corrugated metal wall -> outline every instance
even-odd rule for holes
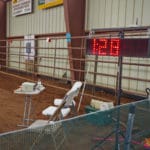
[[[6,45],[8,46],[7,51],[7,65],[11,68],[19,70],[25,70],[25,57],[23,56],[24,54],[24,47],[23,49],[24,45],[24,42],[19,40],[20,41],[15,41],[11,42],[8,44]],[[15,48],[12,48],[13,46]],[[9,48],[10,46],[11,48]]]
[[[23,15],[15,17],[12,16],[12,9],[11,2],[7,2],[7,37],[18,36],[30,35],[54,33],[58,33],[65,32],[66,30],[64,16],[64,10],[63,5],[57,7],[41,10],[38,9],[38,1],[34,0],[33,5],[33,13]],[[68,68],[69,64],[68,60],[62,60],[64,61],[56,60],[56,63],[53,59],[47,58],[43,58],[49,56],[50,57],[62,57],[65,55],[68,56],[68,52],[67,49],[62,51],[60,50],[56,52],[56,54],[55,55],[55,47],[67,47],[67,42],[64,40],[58,40],[55,44],[55,41],[51,42],[52,43],[47,43],[46,40],[36,40],[36,45],[42,49],[38,49],[36,53],[38,58],[43,57],[42,59],[37,59],[38,63],[40,66],[37,66],[38,73],[57,77],[61,77],[64,73],[62,70],[58,69],[58,70],[51,67],[60,67]],[[9,48],[9,51],[10,55],[7,57],[10,63],[8,63],[10,68],[19,68],[19,70],[25,70],[26,68],[25,64],[20,64],[20,67],[18,61],[25,63],[25,61],[24,56],[19,57],[20,50],[24,55],[24,48]],[[9,45],[11,47],[15,46],[16,47],[22,47],[24,46],[24,42],[18,41],[14,42]],[[49,69],[46,68],[41,66],[45,66],[49,67]],[[70,74],[67,70],[67,75],[70,76]],[[53,47],[54,49],[48,49],[49,47]],[[15,53],[17,55],[12,55]]]
[[[127,27],[132,26],[136,24],[140,26],[146,26],[150,25],[150,17],[149,12],[150,0],[87,0],[86,17],[85,29],[88,30],[95,28],[100,28],[123,27]],[[14,36],[33,34],[56,33],[63,32],[67,31],[65,30],[64,13],[63,6],[56,7],[44,10],[37,10],[37,2],[38,1],[34,0],[34,9],[33,13],[16,17],[12,17],[11,10],[11,5],[10,1],[7,5],[7,37]],[[96,74],[96,84],[108,87],[112,87],[115,88],[116,84],[116,78],[114,77],[117,73],[117,63],[105,63],[99,62],[97,65],[97,72],[101,74],[108,74],[113,76],[98,75],[100,74]],[[144,66],[127,65],[123,65],[123,76],[127,77],[131,77],[150,80],[150,67]],[[142,92],[144,93],[145,88],[149,86],[149,82],[140,81],[134,80],[123,79],[123,89],[130,91]],[[41,65],[45,65],[50,67],[55,65],[55,67],[65,67],[69,68],[69,64],[67,60],[63,62],[59,60],[55,61],[51,59],[43,58],[37,62]],[[38,67],[38,72],[40,73],[52,75],[60,77],[64,74],[61,70],[57,70],[50,69],[48,70],[42,67]],[[150,59],[138,58],[124,58],[123,62],[142,64],[150,64]],[[43,56],[54,56],[55,54],[54,49],[50,51],[41,49],[42,50],[38,50],[38,57]],[[98,60],[103,61],[113,61],[117,62],[118,58],[114,57],[98,57]],[[68,52],[60,51],[56,51],[56,56],[61,57],[68,57]],[[63,40],[62,42],[61,40],[57,42],[56,47],[67,47],[67,43]],[[94,74],[88,74],[88,82],[94,84]],[[49,47],[45,42],[39,41],[37,44],[39,48],[44,46]],[[94,62],[90,64],[90,71],[94,72],[95,63]],[[12,55],[8,57],[11,60],[15,60],[18,58]],[[8,65],[15,68],[17,64],[15,62]],[[9,49],[10,53],[15,51],[17,53],[18,49]],[[86,56],[89,58],[95,60],[95,56]],[[52,42],[50,46],[55,46],[55,42]],[[18,46],[21,44],[19,43],[12,43]],[[21,67],[22,68],[26,67],[23,64]],[[22,62],[24,58],[22,56],[21,60]],[[86,62],[86,69],[88,65]],[[70,75],[68,71],[69,77]]]
[[[11,68],[22,71],[26,72],[30,72],[34,73],[36,72],[39,74],[43,75],[47,75],[51,77],[62,78],[65,73],[69,79],[70,77],[70,72],[68,69],[70,68],[68,59],[68,55],[67,44],[66,39],[55,39],[50,41],[52,42],[47,42],[45,38],[41,38],[43,39],[39,39],[35,40],[35,46],[36,44],[35,51],[36,55],[35,56],[34,61],[29,60],[28,62],[26,55],[26,50],[24,46],[24,40],[12,40],[12,42],[8,43],[7,46],[8,46],[7,51],[7,60],[8,60],[7,64],[9,68]]]
[[[86,29],[91,30],[89,29],[96,28],[102,28],[121,27],[127,27],[132,26],[138,24],[136,25],[142,26],[146,26],[150,25],[150,21],[149,12],[150,1],[148,0],[87,0],[87,5],[86,24]]]
[[[85,27],[87,31],[88,30],[99,28],[124,27],[128,27],[137,25],[140,26],[149,26],[150,24],[150,17],[149,12],[150,0],[87,0],[86,21]],[[150,80],[150,67],[145,66],[127,65],[123,65],[123,76],[125,77],[138,78],[148,80]],[[122,84],[124,90],[140,92],[145,93],[145,89],[146,87],[150,87],[150,83],[149,82],[139,81],[135,80],[123,79]],[[117,73],[117,64],[113,63],[105,63],[99,62],[97,65],[97,72],[103,74],[116,75]],[[96,75],[96,84],[103,86],[114,88],[115,88],[116,84],[116,78],[111,76],[100,75]],[[142,64],[150,64],[150,59],[140,58],[128,58],[123,58],[123,62]],[[103,61],[117,61],[118,58],[114,57],[98,57],[98,60]],[[94,74],[93,76],[92,74],[88,76],[88,82],[93,83],[94,83]],[[94,71],[94,63],[91,63],[91,67],[90,71]],[[86,56],[89,58],[95,60],[95,57],[91,56]],[[88,65],[90,64],[85,64]]]
[[[34,0],[33,7],[34,5],[33,13],[19,16],[15,17],[12,16],[11,3],[12,2],[7,3],[7,37],[14,36],[26,35],[31,34],[37,34],[52,33],[66,32],[65,26],[64,15],[64,11],[63,6],[60,6],[48,9],[43,10],[39,10],[38,7],[38,1],[36,0]]]
[[[69,65],[68,56],[67,43],[65,39],[56,39],[58,40],[53,40],[49,43],[46,42],[46,40],[38,41],[38,48],[40,45],[41,49],[38,49],[38,65],[39,65],[37,69],[38,69],[38,73],[45,75],[49,75],[49,76],[58,78],[62,78],[65,72],[66,73],[68,78],[70,78],[70,72],[66,69],[69,69]],[[64,49],[65,47],[67,49]],[[61,49],[62,47],[63,49]],[[62,69],[63,68],[65,69]]]

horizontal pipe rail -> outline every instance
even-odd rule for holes
[[[59,67],[55,67],[51,66],[41,65],[30,63],[28,63],[28,65],[32,65],[37,66],[43,68],[56,69],[61,70],[65,71],[63,70],[67,71],[71,71],[86,73],[86,71],[77,69],[72,69]],[[89,74],[95,74],[101,76],[111,77],[116,78],[117,76],[118,75],[108,74],[104,73],[94,72],[89,71]],[[146,82],[150,82],[150,80],[147,79],[137,78],[124,76],[122,78],[124,79],[133,80]],[[18,61],[10,61],[17,64],[18,64]],[[27,64],[24,62],[20,62],[20,64]],[[6,60],[4,59],[0,59],[2,61]],[[7,67],[5,66],[4,66],[2,67]],[[7,68],[9,67],[8,65]]]
[[[93,38],[110,38],[110,35],[113,39],[115,37],[119,38],[118,34],[120,31],[120,29],[118,31],[113,31],[116,29],[110,30],[111,29],[106,29],[104,30],[99,30],[101,31],[96,30],[95,29],[94,34],[90,34],[85,36],[81,36],[71,37],[71,40],[76,39],[83,39],[82,44],[84,44],[80,47],[69,47],[67,41],[67,39],[64,32],[61,36],[54,35],[56,36],[50,35],[40,35],[42,36],[35,35],[35,42],[40,42],[41,40],[41,45],[39,46],[30,47],[35,49],[35,56],[30,56],[30,58],[33,58],[33,62],[26,62],[24,61],[29,61],[22,57],[26,57],[29,56],[24,53],[26,47],[23,45],[25,40],[23,36],[17,39],[10,37],[6,39],[2,40],[0,40],[0,42],[6,42],[6,46],[4,46],[0,45],[0,48],[8,50],[7,51],[7,53],[1,51],[0,54],[0,61],[2,62],[6,62],[7,65],[3,65],[4,68],[13,69],[19,70],[20,72],[22,71],[33,74],[34,75],[40,74],[47,75],[53,77],[55,77],[53,75],[57,74],[57,70],[61,70],[67,72],[75,72],[81,74],[86,74],[86,70],[70,68],[71,64],[78,61],[78,65],[81,65],[85,63],[85,66],[90,64],[93,66],[92,67],[100,65],[105,65],[102,63],[107,63],[108,65],[108,69],[111,68],[108,64],[114,64],[113,68],[115,73],[114,74],[110,73],[106,73],[100,70],[101,69],[96,69],[99,71],[95,71],[91,70],[87,73],[93,76],[90,77],[100,77],[100,76],[109,78],[110,77],[114,78],[115,81],[117,74],[117,67],[118,61],[116,60],[101,60],[101,59],[100,55],[97,59],[94,55],[93,58],[88,56],[85,52],[86,48],[85,46],[86,42],[86,39]],[[121,30],[125,32],[125,38],[149,38],[150,34],[147,31],[150,27],[146,27],[142,28],[122,29]],[[147,63],[141,60],[138,62],[132,62],[132,60],[127,60],[123,62],[123,68],[127,65],[131,66],[144,67],[150,67],[150,64]],[[81,51],[81,55],[85,55],[85,58],[80,59],[78,58],[70,58],[68,57],[70,50],[75,50],[71,52]],[[140,81],[145,82],[150,82],[149,78],[146,79],[133,77],[129,75],[130,76],[124,76],[121,78],[128,80]],[[45,44],[43,41],[47,42],[46,41],[47,37],[54,41]],[[64,54],[66,55],[59,54],[60,50],[61,52],[65,51],[69,52]],[[59,42],[56,41],[64,42],[65,46],[63,46],[60,42],[60,46],[59,47]],[[65,78],[61,77],[61,79],[72,80],[68,78]],[[52,69],[52,70],[49,74],[47,69]],[[63,65],[60,63],[64,63],[64,67],[59,67]],[[52,43],[55,44],[55,48],[53,45],[49,45]],[[59,74],[61,76],[58,72],[58,76],[55,78],[59,78]],[[26,67],[31,67],[31,70],[27,70],[30,69]],[[92,81],[89,81],[95,83],[91,79],[88,79]],[[6,56],[6,60],[4,57],[2,56]],[[108,83],[106,83],[106,86],[108,86]],[[30,40],[28,39],[27,39],[28,42]],[[138,72],[139,68],[137,68]],[[52,55],[57,54],[54,56]],[[70,62],[70,67],[69,65]]]

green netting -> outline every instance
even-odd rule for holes
[[[144,144],[143,142],[145,138],[150,138],[150,100],[144,100],[134,103],[127,104],[125,105],[119,106],[113,109],[105,111],[98,111],[94,112],[91,108],[86,108],[86,111],[90,112],[90,113],[70,119],[56,122],[50,125],[42,126],[37,128],[31,129],[26,129],[0,135],[0,150],[56,150],[90,150],[112,150],[116,149],[116,145],[119,145],[120,150],[124,150],[125,142],[125,136],[126,132],[130,106],[134,104],[135,106],[135,114],[133,127],[132,132],[132,139],[130,145],[130,150],[145,150]],[[119,135],[119,139],[116,143],[116,135]]]

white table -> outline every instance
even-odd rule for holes
[[[45,87],[41,85],[41,86],[34,90],[35,91],[29,92],[23,91],[21,90],[23,89],[19,88],[15,90],[14,91],[15,94],[18,94],[25,95],[24,102],[24,109],[23,120],[23,124],[18,126],[28,127],[29,125],[29,121],[33,120],[29,118],[31,117],[30,116],[32,104],[32,97],[33,95],[37,95],[42,92],[45,88]]]

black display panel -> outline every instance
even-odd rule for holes
[[[98,39],[87,39],[87,43],[86,52],[88,55],[92,55],[107,56],[117,56],[134,57],[150,57],[150,39],[129,39],[111,38],[112,39],[104,38],[100,38]]]

